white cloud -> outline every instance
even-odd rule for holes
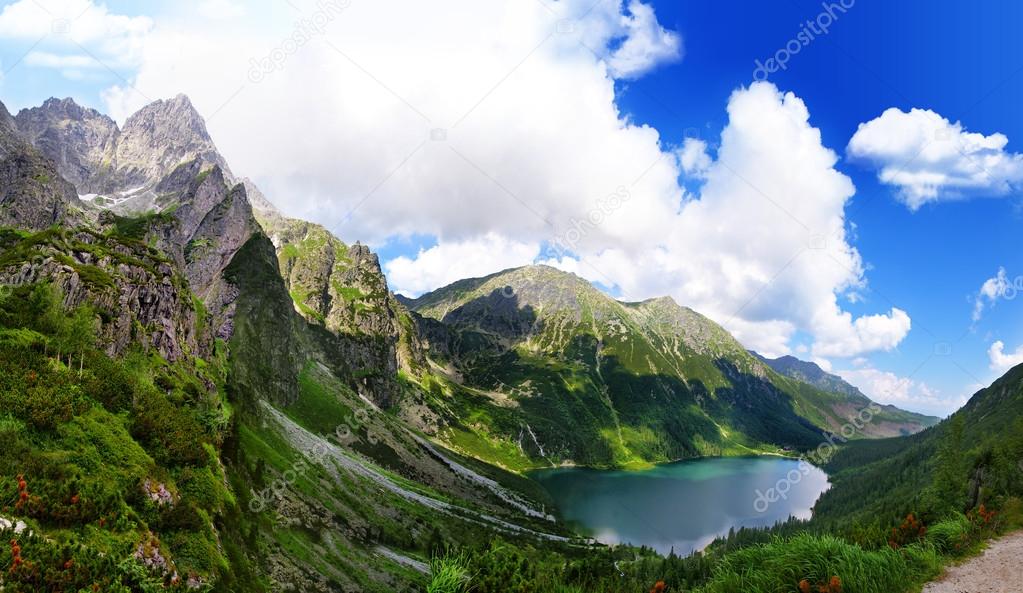
[[[539,245],[515,242],[495,234],[489,234],[481,238],[453,243],[441,244],[419,252],[414,259],[402,256],[389,261],[385,266],[388,278],[393,285],[401,288],[401,292],[407,296],[416,296],[426,291],[464,278],[479,277],[501,270],[531,264],[540,253]]]
[[[823,356],[852,357],[864,352],[893,350],[904,338],[911,328],[911,320],[908,314],[903,310],[893,307],[887,315],[865,315],[853,320],[850,313],[825,309],[817,324],[816,342],[813,348],[814,355]]]
[[[0,38],[36,43],[38,48],[28,55],[25,62],[31,66],[60,69],[72,78],[79,75],[83,69],[111,68],[116,69],[131,68],[138,65],[144,39],[153,30],[153,21],[147,17],[134,17],[110,13],[105,5],[86,0],[20,0],[4,7],[0,15]]]
[[[686,138],[681,149],[678,152],[679,161],[683,171],[687,175],[698,178],[702,178],[713,161],[707,151],[707,143],[699,139],[693,138]]]
[[[607,61],[611,74],[617,78],[635,78],[647,72],[660,63],[681,58],[681,39],[677,33],[667,30],[658,23],[654,10],[651,6],[635,0],[631,0],[629,4],[630,15],[622,15],[621,20],[624,40],[617,49],[610,53]]]
[[[60,69],[68,68],[79,69],[92,69],[103,68],[102,64],[98,63],[92,58],[86,55],[78,54],[64,54],[62,55],[45,52],[33,51],[26,55],[25,59],[25,63],[32,66],[36,66]]]
[[[839,370],[833,371],[850,383],[856,386],[866,395],[877,403],[894,405],[900,408],[945,417],[967,402],[968,396],[943,397],[941,393],[923,382],[906,377],[902,377],[891,372],[866,367],[849,370]]]
[[[1023,345],[1017,347],[1014,351],[1005,353],[1005,344],[999,340],[991,344],[988,351],[990,366],[993,371],[1003,372],[1019,364],[1023,363]]]
[[[986,280],[982,285],[975,298],[972,319],[975,324],[982,318],[984,310],[993,306],[1001,299],[1011,300],[1015,298],[1019,290],[1023,290],[1023,277],[1018,277],[1014,280],[1008,279],[1005,267],[1000,267],[996,275]]]
[[[927,203],[943,201],[974,194],[1001,195],[1019,189],[1023,178],[1023,155],[1004,151],[1008,138],[1000,132],[988,135],[967,132],[960,122],[953,123],[931,110],[911,109],[909,113],[890,107],[879,118],[860,124],[846,149],[851,157],[869,161],[879,168],[879,178],[883,183],[897,187],[899,197],[913,211]]]
[[[202,0],[199,4],[198,9],[199,13],[208,18],[218,20],[234,18],[242,16],[246,13],[245,6],[236,0]]]
[[[237,173],[250,176],[289,214],[321,222],[349,241],[359,239],[378,245],[396,237],[435,236],[439,246],[387,264],[393,288],[414,294],[465,275],[478,275],[519,263],[535,251],[583,227],[558,262],[632,300],[667,294],[725,324],[747,345],[770,354],[786,354],[797,331],[816,337],[814,356],[845,356],[894,347],[909,328],[909,317],[899,310],[856,318],[841,309],[840,297],[865,287],[864,266],[847,233],[843,207],[855,191],[850,180],[834,168],[838,156],[823,145],[802,99],[762,82],[734,92],[728,102],[729,119],[713,159],[692,140],[678,152],[654,128],[629,122],[615,104],[615,77],[633,76],[671,57],[652,10],[642,4],[588,0],[412,3],[354,3],[327,14],[310,1],[294,0],[304,12],[298,18],[285,3],[269,6],[251,26],[225,28],[196,19],[162,22],[145,40],[142,66],[132,83],[148,97],[168,97],[184,91],[208,118],[209,129]],[[110,113],[121,120],[144,100],[128,87],[114,87],[105,94]],[[629,199],[593,225],[584,224],[603,202],[625,189]],[[704,181],[699,196],[688,196],[678,182],[686,167]],[[472,264],[458,270],[447,257],[468,259]],[[470,247],[492,252],[469,256]],[[251,77],[253,64],[267,66]]]
[[[837,156],[822,145],[819,131],[809,125],[806,105],[792,93],[781,93],[770,83],[759,83],[733,93],[728,105],[729,123],[723,132],[717,158],[705,168],[706,181],[698,198],[684,202],[679,213],[636,227],[630,242],[608,249],[604,243],[579,257],[601,276],[614,278],[624,294],[632,298],[668,294],[725,324],[745,345],[768,354],[786,354],[795,331],[802,330],[814,336],[814,356],[854,356],[871,350],[891,350],[905,337],[911,326],[909,315],[894,307],[886,314],[855,317],[840,308],[838,295],[865,286],[860,255],[847,241],[843,207],[855,191],[849,179],[834,169]],[[631,242],[641,248],[629,249]]]

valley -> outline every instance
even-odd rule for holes
[[[411,299],[392,293],[376,253],[319,225],[287,217],[250,181],[231,172],[187,96],[143,106],[120,127],[110,118],[64,98],[11,115],[0,104],[0,351],[1,529],[14,543],[0,552],[4,591],[359,591],[430,590],[444,571],[458,575],[456,586],[475,591],[641,591],[662,580],[681,591],[779,590],[842,575],[848,591],[895,591],[933,576],[942,564],[1020,517],[1023,380],[1019,366],[978,394],[949,421],[878,404],[810,362],[761,358],[721,326],[669,297],[620,302],[579,276],[545,265],[531,265],[462,280]],[[817,464],[783,501],[759,513],[754,500],[796,469],[804,455]],[[982,504],[1000,508],[999,517],[965,513]],[[641,519],[623,518],[615,506],[624,499]],[[934,527],[913,532],[910,512]],[[828,442],[838,444],[819,460],[812,455]],[[880,567],[871,578],[856,564]]]

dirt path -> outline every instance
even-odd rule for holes
[[[982,555],[957,566],[950,567],[942,578],[925,586],[922,593],[1020,593],[1023,589],[1023,531],[1019,531],[992,542]]]

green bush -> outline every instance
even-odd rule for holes
[[[832,536],[799,535],[787,540],[777,539],[773,542],[740,550],[724,557],[707,586],[697,589],[701,593],[771,593],[797,590],[801,581],[806,580],[815,590],[819,583],[828,583],[837,576],[844,591],[860,593],[896,593],[910,590],[913,585],[925,582],[939,572],[941,563],[936,550],[930,545],[916,544],[897,550],[886,548],[870,552]]]
[[[956,555],[969,544],[971,525],[966,516],[958,512],[946,519],[933,525],[928,529],[926,539],[936,547],[941,553],[949,555]]]
[[[430,564],[430,581],[427,587],[427,593],[461,593],[469,591],[470,576],[468,570],[468,558],[463,554],[450,554],[434,557]]]

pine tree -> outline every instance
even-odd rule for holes
[[[960,413],[951,418],[939,444],[934,479],[927,497],[928,508],[940,516],[953,511],[965,511],[967,489],[966,460],[963,446],[964,421]]]

